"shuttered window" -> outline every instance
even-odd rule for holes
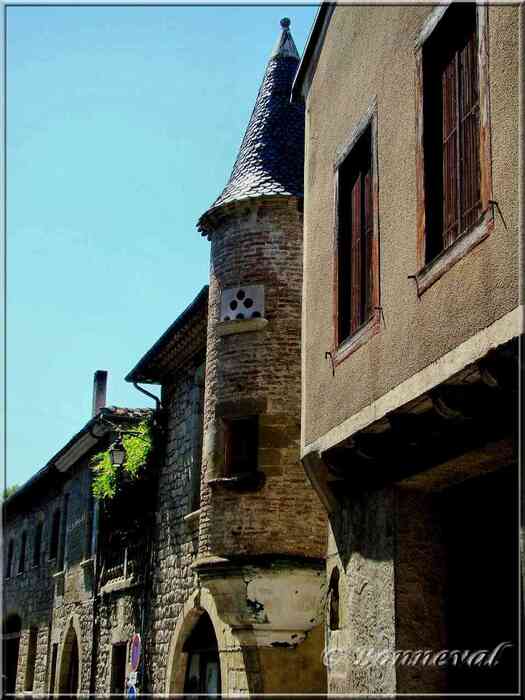
[[[478,222],[481,212],[480,141],[479,123],[480,119],[476,6],[472,4],[451,5],[434,36],[426,44],[424,56],[425,174],[427,238],[425,262],[430,262],[440,252],[452,245],[459,236]]]
[[[339,168],[338,193],[338,339],[340,343],[353,334],[370,319],[373,313],[372,291],[373,199],[371,143],[370,128],[367,128],[356,145]]]

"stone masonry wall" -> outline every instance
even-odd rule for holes
[[[54,568],[48,561],[49,546],[50,516],[57,502],[56,493],[50,493],[48,500],[39,499],[32,507],[15,518],[4,523],[3,594],[3,617],[4,621],[11,615],[18,615],[21,620],[21,634],[19,650],[16,691],[22,693],[25,689],[25,682],[27,670],[28,648],[30,629],[34,627],[38,628],[33,690],[40,693],[46,691],[48,650],[53,594],[53,582],[52,575]],[[41,553],[38,563],[34,564],[34,551],[36,527],[39,522],[43,524]],[[22,534],[25,530],[27,539],[24,571],[19,573],[19,568]],[[14,544],[14,553],[11,576],[6,579],[7,553],[11,540]]]
[[[52,643],[61,643],[70,619],[75,614],[81,622],[83,637],[79,642],[81,649],[81,689],[89,691],[90,663],[85,660],[90,659],[92,615],[92,583],[87,570],[79,565],[89,554],[91,520],[90,516],[91,508],[89,457],[77,464],[72,474],[68,473],[64,482],[58,474],[53,486],[47,486],[42,495],[29,506],[25,506],[21,514],[7,520],[4,531],[6,554],[11,540],[15,543],[11,576],[4,579],[4,603],[3,618],[16,614],[21,618],[21,632],[16,683],[17,693],[25,690],[28,673],[29,641],[31,628],[38,628],[33,688],[34,693],[47,693],[50,680],[50,652]],[[57,558],[50,559],[51,538],[53,515],[56,509],[61,510],[61,523]],[[43,524],[40,557],[35,563],[35,542],[38,523]],[[27,538],[24,570],[19,572],[22,532],[27,532]],[[68,497],[67,527],[64,533],[64,506],[66,493]],[[63,576],[58,575],[59,569],[63,569]]]
[[[98,603],[97,618],[98,622],[95,633],[97,637],[96,648],[97,657],[96,676],[96,692],[100,694],[111,692],[111,678],[113,645],[126,643],[128,659],[130,651],[129,644],[133,634],[140,630],[140,625],[143,602],[143,595],[142,588],[135,589],[106,594]]]
[[[337,566],[339,573],[339,588],[338,623],[333,630],[328,623],[330,595],[327,602],[326,655],[329,693],[396,693],[396,676],[395,669],[392,664],[362,665],[354,663],[356,653],[372,651],[395,650],[395,607],[394,555],[395,499],[392,488],[375,491],[363,492],[348,499],[340,511],[332,517],[327,557],[327,579],[332,581],[333,571]]]
[[[324,514],[299,462],[300,418],[300,329],[302,274],[302,216],[297,198],[273,198],[234,205],[225,214],[212,236],[209,299],[202,489],[199,550],[202,555],[270,554],[275,553],[316,557],[324,557],[326,533]],[[229,491],[218,485],[211,493],[208,480],[221,477],[223,442],[220,412],[224,406],[240,407],[247,415],[259,413],[259,437],[258,468],[267,478],[261,490],[240,494]],[[264,284],[266,327],[261,330],[219,337],[217,331],[222,289],[251,284]]]
[[[93,589],[92,568],[80,564],[91,556],[91,511],[92,507],[91,486],[90,456],[87,456],[76,465],[70,479],[63,487],[62,507],[63,511],[65,496],[68,495],[67,525],[63,558],[63,575],[55,578],[55,586],[53,610],[52,643],[59,643],[59,651],[64,645],[64,641],[72,622],[78,637],[80,670],[79,679],[79,691],[90,692],[93,636]],[[59,652],[56,673],[55,692],[60,690],[61,657]],[[64,655],[63,664],[67,663]]]
[[[195,469],[194,461],[198,457],[200,462],[200,446],[202,439],[202,420],[196,420],[195,415],[202,412],[202,406],[197,405],[195,388],[204,349],[204,338],[201,347],[196,349],[196,355],[175,371],[172,380],[162,389],[162,401],[167,414],[166,455],[164,464],[160,468],[157,502],[157,516],[153,548],[152,590],[148,607],[149,613],[149,638],[147,642],[150,656],[149,673],[151,683],[150,692],[164,692],[166,680],[168,652],[172,634],[185,601],[196,586],[196,576],[190,568],[197,551],[198,529],[198,514],[185,521],[185,517],[194,510],[192,473]]]

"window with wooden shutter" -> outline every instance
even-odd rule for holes
[[[373,198],[372,148],[371,128],[369,124],[339,168],[338,180],[338,344],[354,334],[372,318],[374,312],[373,293],[374,268],[373,251],[374,223]]]
[[[483,213],[481,190],[480,145],[480,99],[477,16],[476,4],[464,3],[450,6],[438,26],[423,47],[423,85],[425,233],[425,263],[431,262],[443,251],[451,247],[455,240],[478,224]]]

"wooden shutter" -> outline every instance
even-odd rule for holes
[[[458,234],[459,223],[458,180],[458,167],[459,163],[458,152],[458,99],[457,70],[456,66],[458,58],[455,52],[444,67],[442,74],[443,136],[443,247],[447,247],[454,241]]]
[[[461,231],[465,230],[477,222],[479,214],[481,196],[480,189],[480,173],[479,150],[480,145],[479,130],[479,91],[476,31],[475,26],[468,32],[466,44],[459,53],[458,67],[459,77],[460,110],[459,119],[461,152],[460,167],[460,185]]]
[[[352,208],[351,221],[351,327],[350,329],[353,333],[361,324],[361,261],[361,240],[362,232],[361,209],[361,177],[359,173],[351,190],[351,204]]]
[[[363,265],[363,275],[364,279],[363,290],[363,303],[364,321],[367,321],[372,316],[373,310],[372,306],[373,302],[372,286],[373,282],[372,265],[373,219],[373,189],[371,165],[371,158],[367,158],[367,168],[364,174],[364,211],[363,234],[363,250],[364,254]]]

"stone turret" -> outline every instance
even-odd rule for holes
[[[198,228],[211,242],[211,253],[204,421],[204,439],[198,561],[195,566],[201,582],[214,596],[220,618],[229,624],[242,643],[257,648],[261,670],[267,661],[262,648],[297,645],[318,625],[325,549],[325,522],[318,499],[305,476],[299,458],[300,418],[303,158],[304,150],[304,108],[290,103],[291,86],[300,60],[286,19],[282,20],[278,41],[271,54],[245,136],[226,187],[198,222]],[[263,691],[271,692],[271,681],[266,680]]]

